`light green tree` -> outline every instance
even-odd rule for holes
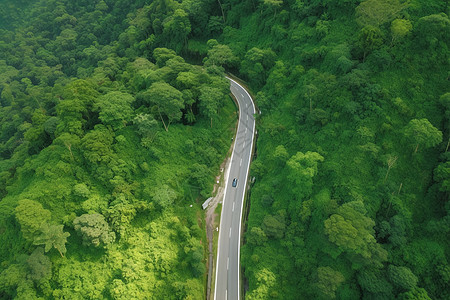
[[[41,204],[35,201],[27,199],[23,199],[18,202],[18,205],[15,210],[15,215],[17,220],[21,226],[21,231],[25,239],[29,241],[33,241],[35,237],[39,232],[42,225],[47,223],[50,221],[51,215],[50,211],[43,208]]]
[[[409,5],[409,1],[391,0],[366,0],[361,2],[355,10],[356,12],[356,19],[359,24],[363,26],[371,25],[377,27],[385,23],[393,20],[402,10],[406,9]]]
[[[140,114],[135,117],[133,121],[136,126],[137,126],[138,132],[141,137],[141,144],[146,147],[150,146],[157,134],[159,127],[158,123],[151,114]]]
[[[40,229],[40,234],[34,239],[33,244],[36,245],[44,245],[45,252],[47,252],[54,248],[60,253],[61,257],[64,257],[66,250],[65,244],[67,243],[67,238],[71,234],[67,232],[63,232],[64,225],[51,225],[44,223]]]
[[[115,130],[123,128],[131,119],[133,112],[131,105],[135,99],[132,95],[118,91],[112,91],[98,98],[97,102],[95,103],[94,107],[99,113],[99,119],[106,125],[110,125]]]
[[[175,88],[168,84],[164,82],[156,82],[151,85],[149,89],[145,91],[142,95],[143,100],[149,104],[155,106],[165,129],[167,132],[171,122],[176,121],[181,119],[182,115],[181,109],[184,108],[183,98],[183,94]],[[168,119],[167,124],[164,120],[164,116]]]
[[[315,286],[317,290],[319,297],[325,299],[336,299],[336,291],[341,284],[345,281],[345,277],[338,271],[335,270],[330,267],[319,267],[317,270],[317,280]]]
[[[394,42],[404,37],[410,32],[412,28],[412,24],[409,20],[401,19],[395,19],[391,24],[391,35],[392,37],[391,44],[394,44]]]
[[[188,15],[183,9],[176,9],[174,13],[163,21],[163,32],[164,36],[169,40],[168,44],[174,46],[177,50],[181,50],[180,44],[187,46],[187,37],[191,31],[191,25],[189,20]]]
[[[259,227],[253,227],[247,232],[246,237],[247,243],[258,246],[264,245],[267,241],[268,240],[266,235],[263,230]]]
[[[304,197],[310,195],[312,191],[313,181],[313,177],[317,174],[318,170],[318,163],[325,159],[318,153],[309,151],[305,153],[298,152],[289,159],[286,163],[289,173],[288,178],[293,185],[293,189],[299,197]]]
[[[210,125],[212,129],[213,117],[216,116],[221,103],[220,102],[224,97],[224,96],[220,89],[213,87],[205,86],[200,89],[200,96],[199,96],[201,112],[210,119]]]
[[[421,119],[412,119],[404,129],[404,133],[406,137],[416,144],[414,153],[418,152],[419,145],[423,145],[426,148],[434,147],[435,146],[442,142],[442,132],[436,128],[425,118]]]
[[[230,47],[227,45],[220,44],[215,40],[209,40],[207,45],[211,47],[208,51],[207,56],[204,60],[204,65],[207,66],[212,65],[224,67],[222,66],[235,66],[238,62],[238,58],[234,54]]]
[[[263,4],[271,10],[274,11],[274,16],[276,15],[277,11],[278,7],[279,9],[283,3],[283,1],[281,0],[263,0]]]
[[[336,213],[331,215],[328,219],[324,221],[325,233],[327,234],[330,241],[338,246],[341,250],[361,255],[363,258],[367,259],[372,258],[373,263],[378,263],[380,260],[383,261],[387,258],[387,252],[376,242],[374,229],[375,223],[371,218],[365,216],[366,212],[364,205],[361,201],[354,201],[345,203],[337,209]]]

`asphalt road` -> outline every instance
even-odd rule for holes
[[[214,299],[219,300],[227,299],[234,300],[239,299],[240,295],[239,277],[240,267],[240,239],[243,202],[251,158],[255,128],[255,119],[254,121],[255,108],[252,99],[245,89],[236,82],[230,79],[231,84],[230,88],[238,103],[239,107],[239,118],[238,127],[231,159],[231,163],[225,178],[226,178],[225,191],[222,208],[220,223],[216,269],[215,292]],[[235,177],[237,180],[237,186],[233,187],[232,182]]]

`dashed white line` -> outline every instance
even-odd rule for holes
[[[229,270],[229,256],[227,259],[227,270]]]
[[[230,226],[229,235],[229,239],[231,236],[231,231],[232,231]]]
[[[242,97],[244,98],[244,95],[241,93],[240,92],[241,96]]]
[[[240,166],[242,166],[242,158],[240,161]]]
[[[243,147],[244,149],[245,147],[245,142],[244,140]]]
[[[247,119],[248,122],[248,114],[246,119]]]
[[[247,133],[247,128],[245,128],[245,133]]]
[[[234,212],[235,206],[235,202],[233,202],[232,211],[233,212]],[[230,227],[230,229],[231,229],[231,228]]]

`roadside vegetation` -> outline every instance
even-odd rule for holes
[[[251,192],[248,225],[241,260],[248,283],[247,299],[449,299],[449,245],[448,241],[450,213],[449,158],[450,111],[448,82],[450,22],[446,13],[448,8],[443,1],[368,0],[364,1],[292,1],[234,2],[226,15],[228,24],[222,35],[223,43],[228,45],[241,60],[239,72],[256,94],[256,103],[262,112],[257,121],[257,157],[252,164],[251,173],[256,179]]]
[[[186,53],[186,38],[191,30],[188,16],[178,3],[173,2],[163,9],[164,2],[156,2],[149,6],[142,1],[85,1],[77,2],[63,1],[4,1],[0,28],[0,128],[0,299],[201,299],[205,297],[207,245],[201,203],[212,191],[215,176],[229,148],[236,116],[234,104],[229,96],[229,84],[219,66],[211,62],[194,66],[176,53]],[[155,20],[145,18],[150,13]]]
[[[207,248],[201,201],[209,197],[220,165],[228,151],[236,118],[235,107],[229,96],[229,83],[223,76],[225,69],[248,82],[262,115],[257,115],[257,157],[251,165],[251,176],[255,178],[250,198],[250,211],[241,256],[247,299],[449,299],[450,276],[448,235],[450,227],[450,114],[449,67],[450,25],[447,2],[438,0],[266,0],[262,1],[212,0],[145,0],[133,1],[3,0],[0,14],[0,299],[204,299],[206,288],[206,258]]]

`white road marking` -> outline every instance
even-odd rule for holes
[[[246,103],[246,108],[248,108],[248,103]]]
[[[218,285],[219,280],[218,279],[219,270],[220,244],[221,236],[224,230],[219,230],[219,240],[218,244],[216,266],[217,264],[216,273],[214,299],[216,300],[219,292]],[[250,100],[250,103],[254,113],[255,109],[254,104],[251,97],[247,91],[235,81],[233,79],[226,77],[233,83],[232,88],[237,92],[242,90],[247,96]],[[249,160],[247,163],[247,175],[243,182],[245,186],[249,172],[249,167],[251,156],[251,151],[248,152]],[[237,261],[238,271],[240,268],[240,243],[238,243],[238,250]],[[240,204],[240,218],[242,221],[243,208],[243,200]],[[240,236],[242,223],[239,221],[239,229],[237,235],[237,239],[240,240]],[[237,271],[237,280],[238,290],[240,290],[240,275]],[[236,147],[235,146],[232,154],[231,161],[233,161],[234,154],[238,155]],[[225,203],[228,180],[225,184],[225,191],[223,203]],[[225,178],[230,178],[230,168],[228,168]],[[242,115],[242,111],[239,109],[239,120],[241,120]],[[222,205],[221,215],[223,215],[225,205]],[[225,288],[225,299],[227,299],[227,288]],[[242,200],[245,193],[245,188],[242,191]],[[240,294],[238,291],[237,298],[237,300],[240,300]],[[250,146],[252,149],[253,138],[250,142]],[[238,122],[238,133],[241,122]],[[220,227],[222,228],[224,223],[221,222]],[[251,128],[252,135],[254,134],[254,130]],[[252,119],[253,125],[254,123],[254,119]],[[234,86],[239,86],[239,90],[237,87]],[[248,120],[248,114],[247,116],[247,122]],[[228,264],[227,269],[228,271]],[[238,103],[239,106],[239,100]]]
[[[231,228],[230,226],[229,235],[229,239],[231,236]]]
[[[240,161],[240,166],[242,166],[242,158]]]
[[[241,93],[242,98],[244,98],[244,95]]]
[[[227,270],[229,270],[229,256],[227,259]]]
[[[245,133],[247,133],[247,128],[245,128]]]
[[[246,93],[250,100],[252,105],[253,111],[255,111],[254,103],[253,102],[251,97],[246,90],[235,81],[229,78],[228,79],[232,82],[233,82],[241,88]],[[240,243],[238,243],[238,255],[237,259],[238,265],[238,271],[240,268]],[[238,290],[239,292],[240,290],[240,272],[237,272],[237,278]],[[240,235],[242,222],[239,222],[238,239],[239,241],[240,239]],[[242,207],[244,202],[242,200],[241,205],[240,216],[240,220],[242,220],[242,215],[243,211]],[[247,168],[247,175],[244,180],[244,186],[246,185],[247,179],[249,172],[249,168]],[[251,156],[251,151],[249,151],[249,158],[248,165],[249,167]],[[244,188],[242,191],[242,199],[244,198],[245,190]],[[238,300],[240,300],[240,293],[238,292],[237,299]],[[250,143],[252,149],[252,146],[253,138]],[[215,291],[217,291],[217,280],[216,281],[216,287]],[[227,297],[227,290],[225,293],[225,297]],[[217,274],[216,273],[216,278],[217,278]],[[254,121],[253,119],[253,123],[254,125]],[[218,270],[219,268],[215,269]],[[223,205],[222,208],[224,207]]]
[[[232,211],[233,212],[234,212],[235,206],[235,202],[233,202]],[[231,228],[230,227],[230,229],[231,229]]]
[[[244,140],[243,147],[244,149],[245,147],[245,142]]]

